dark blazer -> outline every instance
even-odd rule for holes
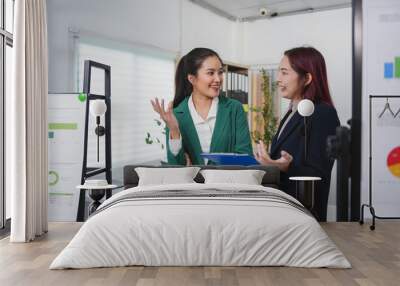
[[[210,148],[210,152],[227,153],[242,153],[252,155],[252,147],[247,118],[242,105],[239,101],[222,96],[219,96],[219,101],[218,105],[215,125],[212,136]],[[169,129],[166,130],[167,154],[169,164],[180,165],[186,165],[186,160],[184,154],[186,151],[194,165],[204,165],[204,160],[200,155],[202,151],[198,135],[191,116],[188,106],[188,96],[173,110],[179,124],[180,131],[182,138],[182,149],[175,157],[170,150],[169,145]]]
[[[272,159],[277,159],[281,157],[280,152],[284,150],[293,156],[293,160],[287,172],[281,172],[281,182],[280,189],[291,195],[295,196],[296,187],[295,182],[288,180],[292,176],[317,176],[323,179],[316,184],[315,195],[315,201],[314,208],[319,220],[324,221],[326,220],[327,205],[329,193],[331,172],[333,165],[333,160],[329,159],[327,155],[326,148],[327,137],[336,133],[336,129],[340,124],[335,107],[323,103],[315,104],[315,111],[308,119],[308,142],[307,161],[305,161],[305,156],[304,118],[296,111],[285,127],[278,140],[277,137],[284,121],[286,115],[281,122],[278,130],[272,141],[270,155]]]

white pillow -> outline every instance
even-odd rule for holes
[[[215,170],[209,169],[211,170],[203,170],[200,172],[204,178],[206,183],[231,183],[244,184],[257,185],[261,185],[263,177],[266,172],[261,170]]]
[[[165,168],[154,168],[138,167],[134,169],[138,175],[139,179],[138,186],[159,185],[172,184],[195,183],[193,179],[195,178],[200,169],[199,167]]]

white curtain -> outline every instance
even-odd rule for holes
[[[13,92],[8,100],[10,108],[7,113],[8,127],[7,136],[10,136],[7,148],[9,154],[8,158],[9,176],[11,192],[11,231],[10,242],[28,242],[48,231],[47,219],[48,189],[47,184],[48,176],[47,141],[47,108],[48,78],[46,4],[45,0],[16,0],[15,4],[14,33],[14,57]]]

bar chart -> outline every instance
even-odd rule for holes
[[[385,62],[384,65],[384,78],[387,79],[396,78],[400,78],[400,56],[396,57],[395,56],[394,62]]]

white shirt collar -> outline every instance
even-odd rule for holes
[[[291,101],[290,103],[290,107],[292,111],[292,113],[295,113],[297,111],[297,107],[299,102],[297,101],[295,102]]]
[[[208,120],[212,118],[215,118],[217,114],[218,103],[219,101],[219,97],[217,97],[213,98],[212,103],[205,121],[198,113],[194,105],[192,95],[191,95],[188,101],[188,105],[191,116],[194,124],[198,124]]]

